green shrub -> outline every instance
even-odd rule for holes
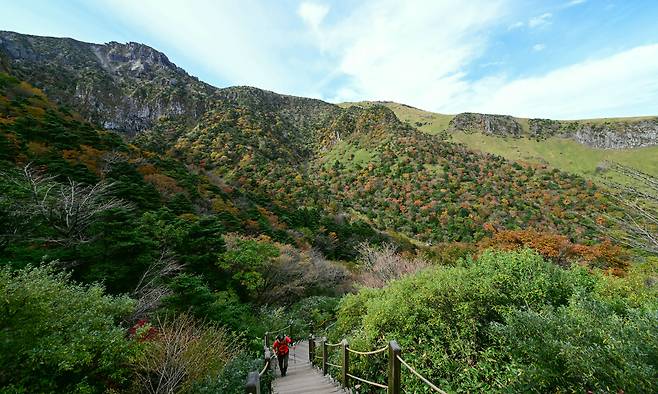
[[[630,393],[655,392],[658,387],[658,323],[655,312],[644,312],[630,309],[625,315],[616,314],[612,306],[602,302],[590,299],[585,295],[575,295],[569,305],[554,308],[549,306],[540,311],[514,310],[506,315],[504,323],[492,325],[492,335],[500,340],[500,351],[512,358],[508,387],[517,392],[576,392],[588,390],[595,392],[626,392]]]
[[[247,376],[249,372],[262,370],[263,364],[263,359],[254,359],[246,353],[241,353],[225,366],[221,374],[215,378],[206,380],[195,385],[191,391],[195,393],[204,394],[218,393],[227,394],[241,394],[245,392],[245,385]],[[262,394],[270,394],[269,388],[273,379],[273,374],[270,371],[262,376],[260,382]]]
[[[0,364],[0,386],[8,387],[8,391],[43,392],[100,392],[106,387],[120,387],[127,384],[131,374],[130,366],[139,354],[139,346],[133,341],[126,339],[126,331],[116,323],[122,318],[132,312],[134,302],[126,297],[115,297],[104,295],[103,288],[97,285],[85,286],[71,282],[68,274],[56,272],[52,267],[46,266],[39,268],[30,267],[14,272],[5,267],[0,270]]]
[[[658,297],[628,297],[627,287],[618,283],[628,280],[589,273],[580,267],[565,270],[545,261],[535,251],[524,250],[513,252],[486,252],[476,261],[466,260],[453,267],[435,267],[401,279],[380,290],[363,289],[356,295],[345,297],[339,307],[337,325],[330,338],[334,341],[346,336],[354,350],[369,350],[381,347],[396,339],[403,349],[403,358],[425,376],[447,391],[466,392],[544,392],[624,389],[628,392],[655,392],[658,361],[656,354]],[[355,357],[350,366],[356,375],[381,381],[386,371],[387,357],[382,355],[368,358]],[[406,391],[421,390],[422,383],[410,374],[402,373]]]

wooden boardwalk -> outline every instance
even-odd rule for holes
[[[346,393],[337,384],[331,381],[329,377],[323,376],[321,372],[312,366],[309,361],[308,342],[304,341],[298,343],[295,349],[290,351],[288,371],[286,377],[281,377],[278,369],[278,365],[274,367],[274,371],[276,378],[273,383],[273,393],[278,394],[302,394],[315,393],[319,394],[336,393]],[[274,364],[277,364],[276,359],[274,359]]]

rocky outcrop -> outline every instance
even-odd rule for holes
[[[634,148],[658,145],[658,118],[637,118],[583,121],[560,121],[548,119],[527,119],[527,131],[523,127],[519,119],[510,116],[469,113],[463,113],[455,116],[450,123],[449,129],[453,131],[475,132],[502,137],[526,137],[536,139],[544,139],[552,137],[569,138],[594,148],[605,149],[617,149]]]
[[[600,123],[588,122],[565,122],[562,129],[565,136],[592,147],[604,149],[611,149],[634,148],[658,145],[658,118],[651,119],[614,121]]]
[[[10,32],[0,32],[0,56],[5,58],[14,74],[41,89],[60,104],[73,108],[90,121],[106,128],[133,134],[150,127],[162,117],[184,116],[191,120],[196,120],[207,110],[209,103],[208,99],[214,95],[217,89],[196,79],[174,64],[162,53],[143,44],[111,42],[103,45],[80,42],[72,39],[31,36]]]
[[[450,122],[449,129],[453,131],[478,132],[486,134],[504,137],[510,136],[513,137],[521,137],[523,134],[523,129],[517,120],[513,117],[506,115],[496,115],[473,113],[462,113],[455,116]]]
[[[41,89],[59,104],[72,108],[88,120],[105,128],[128,133],[132,135],[151,128],[164,118],[174,119],[178,127],[194,127],[208,111],[227,106],[249,108],[257,113],[274,113],[285,138],[295,133],[300,138],[327,140],[331,130],[338,127],[342,131],[328,140],[334,141],[344,136],[349,127],[360,127],[361,123],[376,126],[381,122],[397,127],[391,117],[395,118],[390,111],[367,111],[358,114],[345,111],[334,105],[320,100],[283,95],[251,87],[242,86],[220,89],[200,81],[170,61],[166,55],[148,46],[134,42],[98,44],[87,43],[67,38],[40,37],[0,31],[0,71],[9,72]],[[520,138],[525,136],[537,139],[562,136],[596,148],[615,149],[658,145],[658,118],[600,121],[558,121],[547,119],[520,120],[511,116],[471,113],[457,114],[450,122],[449,131],[479,132],[494,136]],[[352,124],[353,118],[361,120]]]

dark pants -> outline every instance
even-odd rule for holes
[[[285,353],[287,354],[281,354],[277,355],[280,372],[281,372],[281,376],[285,376],[287,372],[288,364],[289,353]]]

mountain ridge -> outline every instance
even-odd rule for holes
[[[466,112],[452,115],[426,111],[406,104],[389,101],[362,101],[340,103],[341,107],[381,105],[391,108],[397,116],[421,130],[432,134],[461,132],[476,133],[498,137],[506,137],[519,138],[524,137],[541,140],[553,137],[568,138],[593,148],[602,149],[630,149],[658,145],[658,117],[652,116],[571,120],[557,120],[541,118],[520,118],[509,115]]]
[[[88,45],[45,41],[32,37],[37,46],[43,44],[51,55],[62,45],[77,55],[63,59],[57,56],[44,62],[9,58],[9,65],[21,77],[36,78],[46,93],[62,94],[59,104],[68,102],[88,120],[99,119],[113,131],[122,131],[115,126],[126,125],[132,143],[141,148],[179,161],[188,168],[216,180],[216,185],[223,185],[287,209],[298,207],[320,208],[328,216],[364,219],[379,231],[399,234],[426,244],[457,241],[474,242],[500,229],[536,227],[571,235],[575,240],[594,240],[598,235],[566,211],[606,212],[607,207],[596,186],[577,176],[546,168],[512,162],[498,156],[477,152],[438,136],[430,135],[403,121],[384,105],[345,108],[319,100],[278,94],[251,87],[215,88],[179,72],[189,84],[183,90],[189,100],[177,100],[167,79],[173,75],[171,66],[160,55],[136,45],[122,44],[124,50],[137,52],[134,56],[118,53],[108,57],[116,67],[104,68]],[[79,102],[69,86],[88,87],[88,93]],[[102,95],[104,83],[121,97]],[[134,122],[127,122],[135,109],[126,103],[142,108]],[[63,75],[64,80],[40,79],[46,71],[51,75]],[[320,237],[315,241],[331,246],[334,241]],[[18,138],[16,132],[10,130],[7,141]],[[504,215],[497,210],[500,203],[508,207]],[[102,105],[91,108],[86,104],[91,101]],[[155,62],[157,66],[141,67],[147,62]],[[4,32],[20,41],[28,39]],[[153,105],[161,111],[147,112]],[[7,48],[6,38],[0,48]]]

